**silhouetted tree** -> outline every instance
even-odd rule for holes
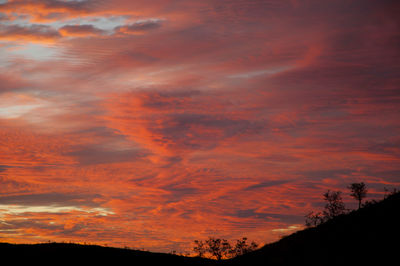
[[[235,245],[230,251],[231,256],[234,257],[245,254],[249,252],[253,251],[257,249],[258,245],[257,243],[253,241],[249,244],[247,243],[247,239],[248,238],[244,237],[241,239],[236,240],[236,244]]]
[[[326,200],[327,202],[325,208],[323,212],[324,219],[328,220],[339,215],[344,214],[346,210],[344,204],[342,200],[341,193],[340,191],[336,191],[338,192],[328,190],[327,192],[323,194],[325,202]]]
[[[305,223],[307,227],[311,227],[318,226],[318,225],[323,223],[324,221],[324,217],[322,213],[320,212],[316,212],[312,211],[305,216],[306,219]]]
[[[345,213],[346,209],[341,196],[341,191],[336,191],[338,192],[328,190],[327,192],[323,194],[324,200],[327,202],[322,212],[316,212],[312,211],[305,216],[305,226],[310,227],[317,226],[331,219],[332,218]]]
[[[361,206],[362,199],[366,197],[367,193],[366,185],[362,182],[360,183],[353,183],[347,187],[351,190],[351,194],[350,195],[357,200],[358,200],[359,205],[358,207],[360,210]]]
[[[196,256],[203,257],[204,257],[206,252],[207,252],[207,249],[204,242],[200,240],[201,241],[197,240],[196,240],[194,241],[195,245],[193,249],[193,251],[198,255]]]
[[[208,237],[210,238],[206,241],[207,246],[207,250],[211,255],[213,257],[218,260],[228,257],[229,254],[231,249],[231,246],[227,240],[212,237]]]

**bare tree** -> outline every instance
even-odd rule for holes
[[[328,190],[327,192],[323,194],[325,202],[326,200],[325,210],[324,208],[323,214],[326,220],[328,220],[332,218],[345,213],[346,211],[345,206],[342,200],[341,193],[340,191],[336,191],[338,192]]]
[[[204,257],[206,252],[207,252],[207,250],[204,242],[200,240],[201,241],[197,240],[196,240],[194,241],[195,245],[193,248],[193,251],[200,257]]]
[[[232,248],[230,252],[232,257],[234,257],[248,253],[257,249],[258,245],[257,243],[253,241],[249,244],[247,243],[247,239],[248,238],[244,237],[241,239],[236,240],[236,243],[234,247]]]
[[[323,223],[325,219],[324,218],[323,214],[320,212],[316,212],[312,211],[305,216],[306,220],[305,223],[307,227],[313,227],[318,226],[318,225]]]
[[[229,253],[230,253],[231,247],[230,243],[226,240],[212,237],[208,237],[210,238],[204,242],[207,244],[207,250],[211,255],[213,257],[218,260],[228,257]]]

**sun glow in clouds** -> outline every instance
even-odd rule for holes
[[[19,94],[8,93],[0,95],[0,118],[10,119],[14,118],[18,118],[28,114],[32,112],[37,108],[39,108],[45,105],[47,101],[43,101],[25,94]]]
[[[15,215],[20,215],[26,213],[63,213],[68,214],[69,212],[76,211],[88,213],[95,215],[105,216],[114,214],[113,212],[108,210],[104,208],[84,208],[72,206],[59,206],[55,205],[39,206],[35,206],[13,205],[6,205],[0,204],[0,209],[3,216],[8,214]]]

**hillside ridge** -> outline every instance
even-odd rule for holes
[[[369,204],[361,209],[352,211],[334,218],[316,227],[308,228],[294,233],[276,242],[268,244],[256,251],[225,261],[223,265],[360,265],[364,264],[368,265],[373,262],[382,265],[383,262],[390,263],[397,260],[397,254],[399,245],[398,240],[400,236],[400,193],[396,193],[381,201]]]

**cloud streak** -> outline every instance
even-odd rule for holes
[[[125,34],[143,34],[147,32],[147,31],[151,31],[157,29],[161,27],[161,21],[157,20],[148,20],[146,21],[139,21],[132,24],[125,25],[123,26],[119,26],[114,29],[115,32]]]

